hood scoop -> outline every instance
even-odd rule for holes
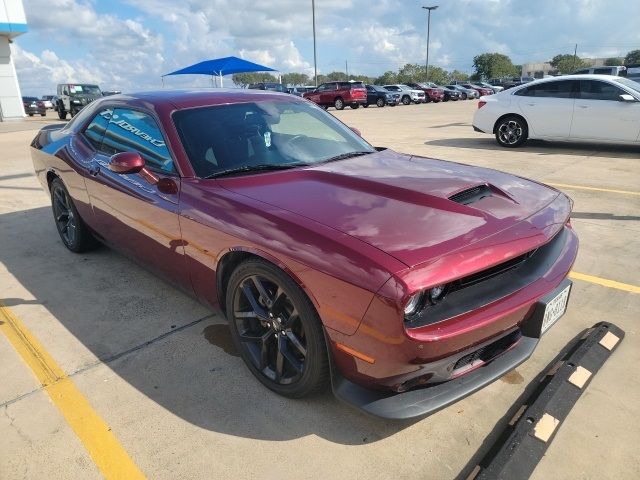
[[[455,194],[449,197],[449,200],[464,205],[469,205],[474,203],[486,197],[489,197],[493,195],[492,189],[486,184],[482,184],[462,191]]]

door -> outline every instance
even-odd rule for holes
[[[333,83],[323,84],[323,88],[320,93],[320,104],[331,105],[333,104],[337,87],[337,84]]]
[[[530,137],[569,138],[574,108],[575,98],[578,82],[574,80],[558,80],[539,83],[525,87],[514,93],[513,98],[517,103],[528,124]]]
[[[178,215],[180,180],[170,153],[156,121],[148,112],[122,108],[100,111],[101,116],[109,121],[95,152],[87,181],[87,189],[94,216],[95,231],[108,243],[140,263],[181,287],[190,290],[190,283],[186,270]],[[145,171],[134,174],[118,174],[107,169],[110,156],[121,152],[138,152],[145,161]],[[98,135],[89,131],[90,124],[83,134],[95,142]],[[95,131],[99,131],[101,126],[96,126]]]
[[[610,82],[596,80],[580,80],[579,95],[576,102],[571,138],[595,140],[632,142],[637,141],[640,128],[640,101],[623,101],[619,96],[628,92]]]

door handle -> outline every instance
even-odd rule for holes
[[[92,176],[97,176],[100,171],[100,166],[96,165],[96,166],[90,168],[89,170],[89,174]]]
[[[526,105],[530,106],[534,106],[537,104],[533,103],[529,103]]]
[[[589,108],[587,105],[578,105],[578,107],[584,109]]]

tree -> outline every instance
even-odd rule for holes
[[[633,50],[629,52],[628,52],[624,60],[624,65],[629,65],[636,64],[640,63],[640,50]]]
[[[309,76],[303,73],[287,73],[282,75],[282,83],[285,85],[295,86],[308,85],[311,83]]]
[[[568,54],[558,54],[549,62],[552,66],[556,70],[561,74],[568,74],[578,69],[588,67],[589,63],[579,57],[574,57],[574,55]]]
[[[484,53],[474,57],[473,64],[476,71],[475,75],[480,78],[499,78],[519,75],[520,73],[514,65],[509,57],[503,54],[497,53]]]
[[[398,76],[395,72],[391,71],[387,71],[379,77],[377,77],[373,82],[377,85],[385,85],[394,84],[398,83]]]
[[[615,66],[622,65],[623,59],[619,57],[610,57],[605,60],[604,63],[605,66]]]
[[[449,75],[450,80],[457,81],[465,81],[469,80],[469,75],[463,72],[457,71],[459,70],[453,70]]]
[[[240,73],[232,75],[232,81],[237,85],[241,86],[242,88],[246,88],[249,84],[261,82],[276,82],[279,80],[275,76],[269,73],[265,72],[258,72],[256,73]]]

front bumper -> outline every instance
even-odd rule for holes
[[[512,370],[529,358],[539,342],[546,303],[557,296],[561,291],[571,285],[571,280],[565,279],[558,287],[538,301],[533,314],[516,329],[509,332],[500,338],[511,336],[518,339],[503,351],[482,364],[451,380],[400,393],[367,389],[345,378],[332,366],[332,386],[335,396],[342,401],[369,414],[383,418],[398,420],[420,417],[434,413],[474,393]],[[496,343],[495,338],[490,341],[459,353],[453,359],[447,358],[435,363],[449,364],[456,362]]]

